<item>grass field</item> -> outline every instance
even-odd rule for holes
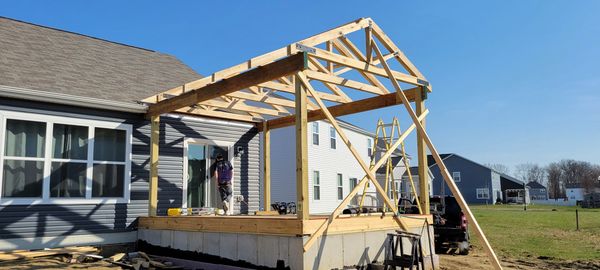
[[[579,218],[580,230],[576,231],[575,212],[576,207],[538,206],[529,206],[527,211],[523,211],[523,206],[509,205],[492,205],[488,206],[475,206],[471,207],[479,223],[495,250],[500,256],[516,258],[546,257],[550,259],[571,260],[600,260],[600,209],[579,209]],[[472,231],[473,243],[477,248],[482,246]]]

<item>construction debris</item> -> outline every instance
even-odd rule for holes
[[[97,253],[98,249],[94,247],[71,247],[67,248],[47,249],[40,250],[28,251],[24,250],[12,251],[0,252],[0,262],[24,259],[28,259],[47,256],[66,255],[88,255],[88,257],[90,253]]]

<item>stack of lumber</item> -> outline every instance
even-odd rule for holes
[[[0,262],[16,260],[25,259],[30,259],[40,257],[49,256],[64,255],[68,254],[75,255],[79,255],[93,253],[97,253],[98,249],[94,247],[70,247],[66,248],[49,249],[29,251],[27,250],[16,250],[10,251],[0,252]]]

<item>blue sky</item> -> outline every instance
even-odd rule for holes
[[[565,158],[577,159],[600,163],[600,18],[600,1],[540,1],[380,1],[237,1],[164,1],[3,1],[0,5],[0,15],[173,54],[202,74],[211,73],[360,17],[372,17],[425,75],[434,87],[427,102],[431,112],[428,118],[428,131],[440,153],[455,152],[482,163],[501,163],[511,166],[525,162],[547,163]],[[343,118],[369,130],[374,130],[376,121],[380,116],[388,120],[401,112],[399,107]]]

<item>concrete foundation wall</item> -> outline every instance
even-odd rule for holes
[[[199,232],[140,229],[138,233],[138,239],[145,241],[151,245],[212,255],[236,261],[244,261],[257,266],[270,267],[276,267],[278,260],[282,261],[293,270],[298,269],[330,269],[357,266],[364,266],[374,262],[382,263],[385,256],[387,234],[395,232],[393,230],[336,234],[323,236],[304,254],[303,245],[310,237],[255,235],[257,234],[241,234],[210,232]],[[423,251],[425,256],[430,255],[427,232],[420,228],[415,228],[410,232],[422,234]],[[426,266],[430,266],[431,262],[426,259]],[[430,235],[433,235],[433,229],[430,227]]]

